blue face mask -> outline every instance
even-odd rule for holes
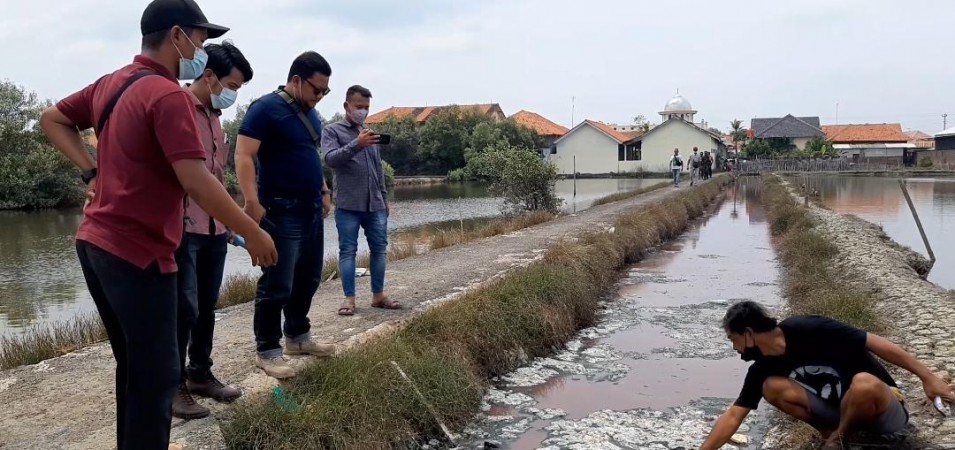
[[[220,94],[211,93],[211,104],[213,108],[221,110],[231,107],[235,102],[237,98],[237,91],[224,87],[219,80],[218,82],[221,88]]]
[[[183,34],[195,48],[194,58],[186,60],[177,46],[176,48],[180,55],[178,80],[194,80],[200,77],[205,69],[209,57],[203,49],[195,45],[183,30]]]

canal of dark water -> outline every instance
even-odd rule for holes
[[[763,208],[759,202],[759,179],[745,179],[727,192],[726,198],[679,237],[627,269],[604,303],[599,325],[583,330],[559,354],[539,359],[495,381],[484,400],[483,412],[467,430],[468,448],[487,446],[514,450],[537,449],[695,449],[702,443],[713,420],[737,397],[748,364],[740,360],[721,328],[721,319],[729,305],[742,300],[756,300],[772,308],[779,307],[779,273]],[[765,406],[749,417],[741,432],[752,446],[757,446],[766,430]]]

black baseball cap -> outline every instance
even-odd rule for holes
[[[198,28],[203,28],[207,30],[209,39],[217,38],[228,32],[229,28],[209,23],[199,6],[194,0],[154,0],[146,7],[141,20],[141,31],[143,36],[156,32],[168,30],[175,26]]]

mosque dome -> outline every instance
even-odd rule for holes
[[[689,101],[680,94],[677,94],[667,102],[664,109],[664,112],[681,112],[694,111]]]

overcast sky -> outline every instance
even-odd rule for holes
[[[658,123],[658,112],[678,88],[710,125],[726,130],[730,120],[791,114],[820,116],[824,124],[837,123],[846,123],[902,122],[903,127],[935,132],[942,128],[942,113],[953,113],[949,126],[955,125],[955,36],[952,32],[955,0],[794,0],[790,1],[640,0],[575,1],[555,0],[267,0],[198,0],[209,20],[233,28],[224,38],[232,40],[249,58],[256,73],[253,81],[239,92],[242,103],[282,85],[293,57],[307,49],[322,53],[333,66],[332,94],[317,106],[325,118],[340,110],[343,93],[350,84],[362,84],[374,91],[373,112],[387,107],[498,102],[507,115],[528,108],[564,125],[571,125],[572,97],[576,97],[574,118],[626,123],[639,113]],[[61,98],[126,63],[139,51],[139,22],[146,0],[0,0],[0,78],[9,79],[47,98]]]

